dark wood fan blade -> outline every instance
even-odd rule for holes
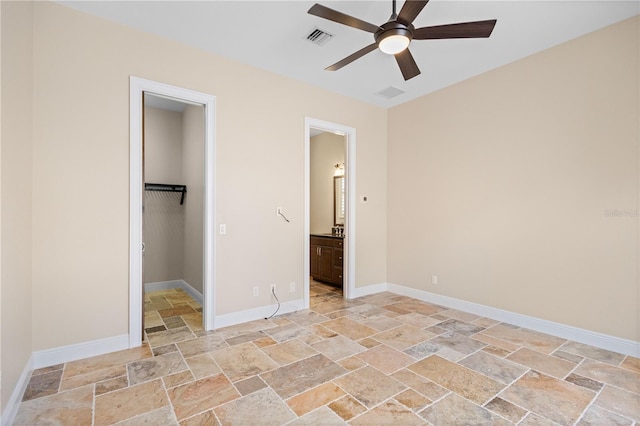
[[[398,15],[397,20],[403,24],[408,25],[412,23],[426,5],[428,2],[428,0],[415,1],[413,0],[406,0]]]
[[[370,23],[334,10],[319,4],[314,4],[308,11],[308,13],[313,15],[339,23],[351,27],[366,31],[372,33],[374,33],[380,29],[380,27]]]
[[[335,71],[345,66],[376,49],[378,44],[374,43],[369,45],[350,55],[338,62],[324,69],[330,71]]]
[[[421,73],[409,49],[405,49],[405,50],[395,55],[396,60],[405,80],[405,81],[410,79],[420,74]]]
[[[495,20],[489,20],[451,24],[419,28],[414,31],[413,40],[439,39],[472,38],[485,38],[490,36],[497,21]]]

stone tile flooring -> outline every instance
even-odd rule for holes
[[[638,359],[390,293],[377,294],[346,302],[335,288],[313,282],[310,310],[206,332],[202,330],[201,307],[180,289],[153,292],[146,295],[145,322],[147,341],[142,347],[34,370],[14,425],[60,424],[65,425],[218,425],[339,425],[421,424],[444,425],[640,425],[640,360]]]

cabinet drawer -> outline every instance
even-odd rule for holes
[[[334,249],[333,254],[334,266],[342,268],[343,266],[343,250],[341,249],[336,249],[338,248]]]
[[[333,271],[332,281],[336,284],[342,285],[343,283],[343,268],[341,267],[335,267],[334,266]]]

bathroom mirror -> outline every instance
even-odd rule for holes
[[[344,226],[345,220],[345,180],[344,176],[336,176],[333,178],[334,182],[333,186],[334,190],[334,226]]]

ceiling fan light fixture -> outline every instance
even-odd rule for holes
[[[410,39],[404,35],[392,35],[382,39],[379,43],[379,47],[382,52],[387,54],[394,55],[399,53],[403,51],[408,47],[410,43]]]

